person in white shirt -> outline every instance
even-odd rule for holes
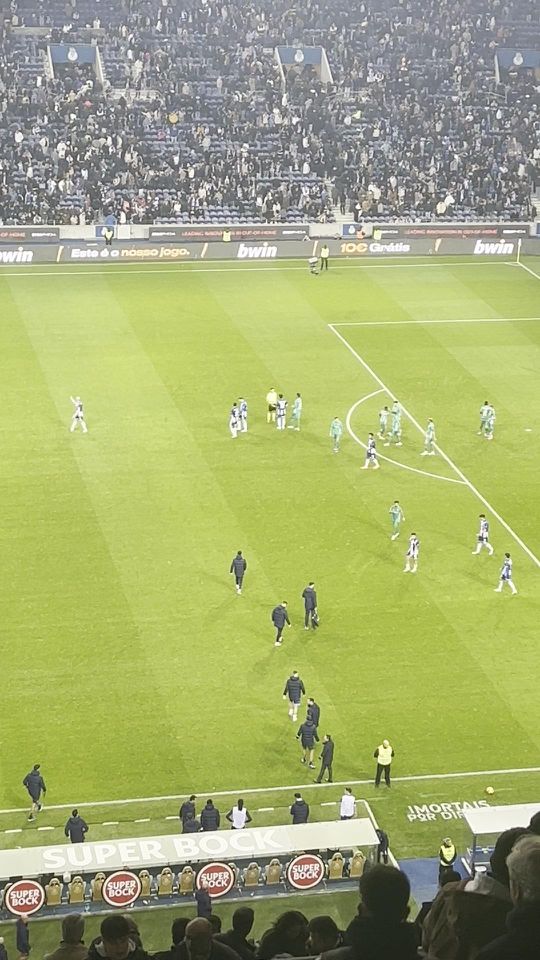
[[[348,820],[353,818],[356,814],[356,803],[355,798],[350,787],[347,787],[341,799],[340,808],[340,820]]]
[[[252,822],[252,819],[246,807],[245,809],[243,799],[239,799],[236,806],[234,806],[227,814],[225,818],[231,822],[231,829],[237,830],[244,829],[247,823]]]
[[[75,397],[71,396],[70,398],[75,408],[72,417],[70,432],[74,432],[78,425],[81,427],[83,433],[88,432],[87,426],[85,422],[82,399],[78,396]]]

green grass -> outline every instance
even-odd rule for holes
[[[432,415],[442,449],[538,557],[540,545],[536,490],[540,454],[537,422],[540,321],[389,325],[395,320],[535,318],[540,280],[514,265],[444,262],[385,264],[337,264],[316,280],[300,265],[105,269],[0,271],[0,348],[3,354],[0,591],[3,681],[0,709],[0,808],[25,807],[21,780],[33,762],[42,761],[50,804],[260,788],[250,807],[272,805],[263,789],[306,780],[281,694],[286,675],[296,667],[322,707],[322,726],[336,741],[335,777],[341,781],[372,777],[374,747],[386,735],[395,745],[394,776],[536,766],[540,744],[540,706],[537,694],[539,601],[537,566],[468,487],[384,464],[379,472],[360,472],[364,451],[347,436],[337,457],[328,441],[329,422],[379,386],[327,325],[379,320],[380,325],[337,328],[421,425]],[[360,786],[401,856],[433,852],[448,825],[407,822],[408,804],[482,798],[482,779],[396,783],[391,793]],[[172,830],[177,802],[87,810],[93,838]],[[273,384],[291,400],[298,389],[305,399],[302,432],[280,434],[265,423],[264,396]],[[391,455],[409,466],[457,479],[442,458],[421,458],[422,435],[405,419],[405,446]],[[492,777],[499,802],[534,801],[539,795],[539,774]],[[310,578],[317,584],[322,625],[316,635],[303,633],[300,594]],[[230,403],[241,393],[250,403],[250,434],[232,442],[226,425]],[[42,837],[21,813],[0,815],[0,830],[23,826],[25,835],[3,835],[3,845],[40,842]],[[502,552],[511,550],[519,597],[494,595]],[[385,398],[382,393],[356,408],[351,427],[364,441]],[[280,650],[274,649],[270,610],[287,598],[293,623]],[[480,511],[490,515],[495,558],[471,556]],[[476,437],[478,409],[487,396],[499,415],[493,444]],[[417,577],[402,575],[405,535],[416,529],[423,546]],[[236,597],[227,568],[237,548],[243,548],[249,564],[243,597]],[[73,392],[84,398],[90,433],[85,436],[68,432]],[[407,518],[401,541],[390,543],[388,506],[399,497]],[[257,815],[255,823],[286,821],[290,791],[283,791],[272,814]],[[63,812],[44,811],[39,824],[56,826],[46,839],[60,841]],[[314,818],[334,815],[318,803],[341,792],[313,788]],[[149,815],[151,825],[130,822]]]

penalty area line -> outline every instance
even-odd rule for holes
[[[415,319],[395,320],[371,321],[346,321],[333,323],[335,327],[352,326],[378,326],[413,325],[452,324],[491,323],[532,322],[540,321],[540,317],[525,317],[503,318],[462,318],[440,319],[427,319],[419,320]]]
[[[442,449],[438,444],[434,444],[435,448],[440,455],[461,480],[485,507],[536,565],[540,569],[540,560],[527,545],[523,540],[504,519],[466,476],[457,465]],[[391,397],[395,397],[396,393],[392,392],[375,371],[352,346],[333,324],[328,324],[328,327],[369,374],[376,383]],[[424,430],[414,416],[401,404],[402,409],[407,417],[419,431],[424,436]]]
[[[464,481],[460,479],[436,474],[417,468],[408,465],[390,458],[383,454],[377,452],[378,459],[383,460],[398,467],[423,476],[457,484],[464,485]],[[346,417],[346,424],[347,430],[352,439],[365,450],[367,450],[367,446],[355,433],[351,425],[351,419],[358,406],[377,395],[387,391],[380,389],[359,399],[349,410]]]
[[[315,783],[293,784],[280,786],[239,788],[225,791],[209,790],[199,790],[196,795],[200,797],[236,797],[242,794],[246,795],[274,793],[334,787],[373,785],[374,777],[364,779],[351,779],[340,781]],[[532,767],[493,769],[474,771],[456,771],[447,773],[406,775],[392,777],[392,782],[399,783],[434,781],[487,776],[497,776],[540,773],[540,765]],[[46,806],[43,810],[67,810],[75,806],[89,808],[184,800],[190,791],[186,790],[183,794],[155,796],[87,802],[81,801]],[[22,808],[0,809],[0,815],[23,813],[28,813],[28,805]],[[165,819],[178,819],[175,817],[169,817]]]

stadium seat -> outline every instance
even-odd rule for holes
[[[327,868],[328,872],[328,880],[341,880],[343,876],[345,862],[342,854],[338,851],[336,851],[328,862]]]
[[[62,896],[62,884],[58,877],[54,877],[45,885],[46,899],[47,906],[54,907],[60,905]]]
[[[195,874],[191,866],[186,865],[179,874],[179,895],[188,895],[193,893],[195,881]]]
[[[98,902],[103,900],[102,893],[102,889],[106,876],[104,872],[98,872],[92,880],[90,885],[91,887],[91,898],[93,902]]]
[[[350,860],[349,865],[349,874],[350,878],[360,878],[364,871],[366,860],[364,854],[360,851],[356,851]]]
[[[152,877],[148,870],[144,869],[139,872],[139,878],[141,882],[141,890],[140,897],[147,897],[151,895],[152,883]]]
[[[266,884],[269,885],[279,884],[281,882],[282,874],[282,865],[278,858],[273,858],[267,865],[265,869],[265,874]]]
[[[157,892],[159,897],[171,896],[173,892],[174,879],[174,875],[170,867],[165,867],[158,876],[157,880],[158,882]]]
[[[260,881],[261,871],[259,864],[255,862],[250,862],[244,872],[243,878],[245,887],[257,887]]]
[[[69,905],[84,903],[85,897],[85,883],[82,876],[76,875],[71,881],[68,886],[69,890]]]

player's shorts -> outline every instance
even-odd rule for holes
[[[276,405],[270,404],[268,406],[268,412],[275,412],[277,408],[276,409]]]
[[[487,543],[488,541],[488,536],[480,535],[477,536],[477,541],[480,543]]]

